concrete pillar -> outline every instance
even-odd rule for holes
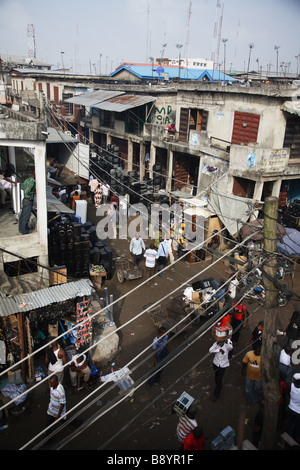
[[[261,201],[262,194],[264,185],[264,182],[258,182],[258,180],[255,184],[254,192],[253,196],[253,200],[257,201]],[[259,211],[256,211],[251,215],[250,220],[251,221],[257,218],[258,212]]]
[[[279,198],[280,191],[282,182],[282,178],[278,178],[277,180],[273,182],[272,192],[272,196]]]
[[[173,155],[174,157],[174,153],[172,150],[168,150],[167,167],[167,176],[166,187],[166,191],[169,192],[172,190],[172,184],[173,166],[174,160]]]
[[[37,228],[39,240],[41,247],[42,247],[41,254],[39,257],[39,261],[43,264],[48,265],[48,257],[47,255],[48,251],[47,212],[46,187],[46,142],[40,142],[35,145],[34,156],[35,165],[36,183],[36,192],[37,214]],[[48,277],[47,270],[43,271],[43,276]]]
[[[150,177],[152,180],[153,176],[153,166],[155,165],[156,157],[156,148],[151,142],[150,151],[150,164],[149,171]]]
[[[144,178],[145,174],[145,161],[146,147],[144,144],[140,144],[139,164],[140,170],[140,180],[141,182]]]
[[[204,160],[203,157],[200,157],[199,160],[199,168],[198,172],[197,187],[196,196],[198,196],[201,192],[201,179],[202,175],[203,161]]]
[[[127,165],[127,169],[128,171],[132,171],[133,169],[133,142],[130,140],[128,140],[128,154]]]

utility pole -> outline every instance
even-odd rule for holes
[[[277,445],[276,436],[280,396],[279,385],[279,363],[280,347],[277,341],[278,317],[278,291],[274,282],[277,272],[277,261],[276,257],[277,243],[277,226],[278,198],[272,196],[265,199],[264,224],[264,250],[268,258],[264,267],[263,280],[266,294],[265,301],[265,308],[264,327],[261,358],[261,370],[264,393],[264,421],[260,449],[265,450],[276,450]]]

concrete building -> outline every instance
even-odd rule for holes
[[[5,107],[2,111],[0,122],[0,137],[1,171],[4,172],[8,165],[12,165],[15,170],[15,174],[24,181],[35,168],[36,176],[36,210],[37,214],[36,227],[29,235],[19,235],[17,221],[12,212],[18,214],[21,209],[22,194],[21,183],[17,182],[12,188],[11,201],[13,212],[9,211],[7,207],[1,209],[0,252],[1,259],[0,264],[1,277],[6,270],[6,265],[25,259],[30,263],[36,264],[36,270],[42,283],[48,284],[48,271],[44,270],[43,266],[48,266],[47,206],[46,191],[46,144],[47,128],[44,122],[29,119],[15,114]],[[16,182],[21,179],[15,177]]]
[[[27,77],[35,82],[32,91],[37,99],[37,91],[41,90],[51,110],[54,125],[68,131],[80,141],[90,145],[97,150],[113,145],[118,147],[125,171],[136,171],[142,181],[147,169],[152,179],[154,165],[159,165],[163,178],[162,186],[167,191],[182,189],[194,194],[201,194],[214,182],[229,194],[261,200],[268,194],[279,196],[281,203],[298,198],[300,193],[299,176],[300,171],[299,110],[295,107],[298,85],[260,82],[247,86],[237,81],[228,86],[220,80],[215,83],[193,80],[169,83],[141,78],[139,82],[117,79],[116,73],[104,78],[80,77],[64,76],[45,72],[33,75],[32,70]],[[13,75],[11,98],[15,99],[14,90],[18,89],[19,100],[23,93],[20,87],[20,80],[24,80],[24,70],[21,76]],[[169,138],[167,128],[173,121],[177,127],[176,135]],[[151,163],[148,169],[148,155]]]

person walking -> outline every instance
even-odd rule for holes
[[[135,237],[131,239],[129,249],[133,257],[133,261],[136,266],[137,266],[140,260],[143,259],[143,253],[146,249],[143,239],[140,237],[139,233],[136,233]]]
[[[144,255],[145,259],[145,263],[146,269],[148,273],[148,279],[154,275],[155,273],[156,261],[158,256],[158,252],[156,251],[153,243],[151,243],[149,248],[145,251]]]
[[[230,365],[229,358],[229,352],[233,349],[233,345],[231,340],[228,337],[226,340],[219,342],[216,341],[209,350],[210,353],[214,353],[213,366],[215,377],[215,389],[212,398],[213,401],[216,401],[220,397],[222,386],[223,379],[226,369]]]
[[[155,367],[168,356],[169,352],[168,340],[168,336],[166,333],[166,328],[160,326],[158,336],[155,337],[153,343],[152,348],[154,351],[154,367]],[[152,375],[148,380],[146,388],[150,389],[154,382],[159,385],[161,384],[161,375],[164,369],[160,369],[159,371]]]
[[[94,194],[96,189],[100,183],[96,177],[92,175],[91,174],[90,180],[88,184],[91,195],[92,200],[93,204],[95,202],[94,200],[95,194]]]
[[[19,219],[19,232],[22,234],[29,234],[29,228],[28,224],[31,214],[33,208],[34,198],[36,191],[35,173],[33,170],[31,177],[27,178],[24,182],[22,188],[24,192],[24,195],[22,203],[22,210]]]
[[[256,327],[254,329],[251,335],[247,341],[246,343],[246,347],[250,345],[255,345],[258,341],[261,345],[262,338],[263,340],[263,335],[264,321],[260,321]]]
[[[287,411],[286,431],[296,442],[300,444],[300,373],[296,373],[293,377],[291,386],[290,395],[290,399]]]
[[[160,237],[159,242],[160,242],[158,248],[158,257],[157,259],[158,271],[161,271],[159,275],[159,276],[163,277],[164,276],[164,272],[163,270],[167,264],[168,258],[168,246],[166,242]]]
[[[96,209],[99,208],[102,202],[102,197],[103,191],[100,183],[98,182],[97,186],[96,187],[93,192],[93,201]]]
[[[247,352],[243,359],[242,366],[242,375],[245,376],[245,392],[246,404],[249,405],[256,403],[260,403],[263,399],[263,389],[261,375],[261,343],[257,342],[254,346],[253,350]]]
[[[234,347],[238,342],[242,327],[243,328],[245,328],[246,324],[247,316],[247,309],[245,305],[241,303],[239,304],[235,302],[233,304],[233,311],[231,325],[232,323],[233,332],[232,339]]]
[[[47,428],[66,414],[66,397],[65,390],[63,386],[59,381],[57,375],[53,375],[49,380],[50,392],[50,400],[48,406],[47,413],[46,428]],[[49,435],[53,430],[53,425],[50,429],[46,429],[46,435]]]
[[[291,359],[292,353],[293,351],[291,347],[286,345],[281,351],[279,359],[279,366],[280,378],[286,383],[291,384],[293,375],[294,375],[294,369],[291,364]]]
[[[58,380],[62,385],[64,377],[64,366],[67,362],[65,351],[60,347],[59,343],[55,340],[52,344],[46,351],[45,363],[48,368],[48,375],[55,373],[58,378]]]
[[[170,238],[168,235],[165,239],[166,245],[167,243],[169,259],[171,270],[174,271],[173,265],[174,265],[175,260],[174,253],[173,238]]]
[[[179,416],[179,420],[176,431],[177,438],[178,440],[182,445],[181,449],[183,448],[183,444],[185,439],[198,425],[196,418],[196,416],[198,412],[198,408],[196,405],[192,404],[187,410],[185,414]]]

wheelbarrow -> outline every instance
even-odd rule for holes
[[[129,259],[119,258],[118,260],[117,258],[115,265],[117,278],[120,283],[124,283],[126,279],[128,280],[132,280],[136,279],[141,278],[143,277],[143,273],[142,269],[135,265],[131,259]]]
[[[161,327],[165,327],[167,331],[174,334],[179,332],[186,331],[192,327],[189,321],[179,321],[184,319],[185,315],[182,315],[174,311],[172,311],[163,306],[164,305],[159,304],[149,309],[148,313],[154,324],[156,326],[159,328]],[[151,304],[148,305],[143,308],[148,308]]]

